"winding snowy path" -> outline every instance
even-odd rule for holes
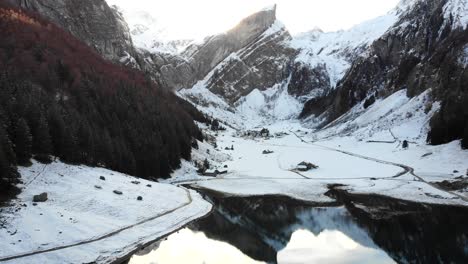
[[[99,236],[84,240],[79,241],[58,247],[54,247],[27,252],[14,255],[10,256],[0,257],[0,262],[8,261],[31,256],[60,250],[78,246],[92,243],[97,242],[116,235],[126,230],[139,226],[156,219],[170,214],[178,210],[188,206],[193,202],[192,196],[188,190],[184,188],[185,189],[188,200],[187,202],[175,208],[156,215],[143,220],[137,223],[120,228],[108,233]]]
[[[0,263],[110,263],[117,260],[123,259],[143,246],[161,238],[208,214],[213,206],[194,191],[181,187],[147,181],[100,168],[68,165],[58,162],[45,166],[34,162],[32,167],[20,169],[24,182],[23,191],[10,207],[2,210],[2,216],[6,219],[8,224],[0,228],[0,239],[2,243],[0,250]],[[46,190],[50,199],[44,203],[33,204],[31,196]],[[119,190],[123,193],[117,196],[112,190]],[[137,200],[138,195],[145,199]]]
[[[328,149],[334,151],[342,153],[348,155],[359,158],[373,161],[384,164],[387,164],[403,168],[405,170],[391,178],[397,178],[407,173],[409,173],[415,177],[420,181],[431,186],[432,187],[440,191],[445,192],[458,197],[464,201],[468,203],[468,197],[457,193],[440,188],[438,185],[426,181],[423,177],[419,176],[415,173],[415,169],[407,165],[392,162],[381,160],[374,158],[361,155],[354,153],[333,148],[316,144],[312,142],[308,142],[294,132],[290,131],[292,133],[304,143]]]
[[[352,193],[371,194],[378,194],[400,199],[405,199],[417,202],[468,206],[468,199],[464,194],[445,190],[416,173],[416,169],[401,162],[402,158],[395,158],[399,151],[390,151],[394,146],[387,146],[380,152],[392,157],[390,161],[384,157],[373,157],[374,150],[364,148],[358,149],[362,154],[355,153],[341,147],[335,147],[327,141],[323,145],[308,141],[290,129],[291,134],[280,138],[272,138],[268,140],[258,139],[246,139],[224,133],[217,138],[221,151],[231,156],[231,160],[219,165],[228,165],[229,173],[215,178],[175,180],[173,184],[189,184],[196,188],[218,192],[231,196],[284,195],[308,202],[325,203],[334,201],[325,195],[330,184],[342,184],[346,190]],[[317,170],[302,172],[295,169],[296,165],[303,161],[312,161],[321,167]],[[229,147],[235,145],[235,151],[223,151],[224,147]],[[274,153],[267,155],[262,155],[262,150],[269,150]],[[358,143],[362,147],[369,143]],[[411,153],[401,152],[406,155]]]

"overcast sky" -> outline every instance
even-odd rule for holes
[[[399,0],[106,0],[111,4],[116,4],[125,9],[144,10],[150,13],[162,23],[172,34],[176,38],[200,38],[205,36],[223,32],[232,27],[243,18],[267,6],[277,3],[277,15],[279,20],[283,22],[292,34],[308,31],[316,27],[320,28],[325,31],[334,31],[342,29],[347,29],[361,22],[383,15],[396,6]]]

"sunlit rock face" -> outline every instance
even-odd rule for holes
[[[249,94],[255,89],[263,91],[289,78],[291,60],[297,51],[288,47],[287,43],[291,38],[290,34],[280,22],[277,21],[254,40],[240,50],[232,54],[224,60],[211,72],[206,83],[208,89],[226,99],[228,103],[232,104],[236,102],[241,98]]]
[[[127,25],[118,10],[110,7],[105,0],[82,0],[78,1],[72,0],[7,0],[11,3],[17,6],[35,11],[71,33],[76,37],[95,49],[104,57],[115,62],[127,64],[136,64],[134,57],[136,56],[131,37]]]
[[[181,59],[174,58],[163,65],[155,62],[155,68],[160,71],[163,79],[167,86],[175,89],[190,88],[198,81],[209,78],[209,89],[232,101],[237,100],[240,94],[248,94],[253,88],[270,87],[284,76],[283,72],[286,68],[284,61],[290,61],[291,50],[280,52],[286,48],[279,47],[278,43],[290,38],[289,33],[281,26],[276,25],[276,6],[258,12],[242,20],[237,26],[223,34],[207,37],[201,44],[193,44],[180,54]],[[240,90],[235,94],[228,94],[233,89]],[[229,82],[225,90],[222,81]],[[242,79],[239,83],[233,84],[237,80]],[[215,74],[209,75],[213,70]]]

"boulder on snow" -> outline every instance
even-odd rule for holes
[[[131,181],[131,183],[136,185],[140,184],[140,181],[133,180],[135,181]]]
[[[404,140],[402,144],[402,148],[405,149],[407,149],[409,146],[409,142],[406,140]]]
[[[145,185],[150,188],[153,186],[150,184]]]
[[[118,190],[115,190],[112,192],[118,195],[122,195],[124,193]]]
[[[102,189],[102,187],[98,185],[93,186],[97,189]]]
[[[317,169],[318,167],[317,165],[307,162],[304,161],[304,162],[299,163],[297,167],[297,170],[300,171],[308,171],[313,169]]]
[[[433,154],[434,153],[430,152],[428,153],[427,153],[421,156],[424,157],[422,158],[427,157],[433,155]]]
[[[263,150],[262,154],[266,155],[274,153],[273,151],[269,150]]]
[[[38,202],[46,202],[48,199],[48,195],[45,191],[44,193],[42,193],[38,195],[34,195],[33,198],[33,202],[37,203]]]
[[[105,181],[107,179],[103,176],[99,176],[101,177],[98,179]]]
[[[138,196],[137,199],[138,201],[142,201],[143,199],[143,197],[142,196]]]

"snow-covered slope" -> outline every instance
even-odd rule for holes
[[[444,5],[443,9],[444,17],[449,22],[452,18],[451,25],[452,23],[452,28],[459,28],[466,29],[468,26],[468,2],[465,0],[450,0]]]
[[[55,162],[49,165],[34,163],[30,168],[21,168],[20,173],[25,184],[21,187],[23,191],[10,207],[2,208],[2,215],[0,233],[0,263],[7,258],[13,258],[8,263],[110,263],[137,249],[141,245],[152,241],[183,226],[188,223],[210,212],[212,205],[202,199],[197,193],[170,185],[157,183],[135,178],[119,173],[100,168],[67,165],[59,162]],[[43,192],[48,192],[48,200],[43,203],[32,203],[33,196]],[[122,191],[121,195],[114,193],[114,191]],[[137,200],[138,195],[142,197],[142,201]],[[99,180],[102,175],[106,180]]]
[[[305,89],[311,90],[309,94],[305,94],[306,98],[310,99],[328,93],[327,89],[334,89],[336,85],[343,77],[355,59],[364,54],[366,50],[373,41],[380,37],[396,22],[401,11],[399,6],[387,14],[355,26],[348,30],[333,32],[324,32],[319,29],[315,29],[309,32],[303,33],[294,37],[290,43],[291,47],[300,51],[299,55],[295,59],[296,67],[306,67],[312,69],[322,67],[326,69],[327,78],[329,78],[329,87],[317,87],[321,90],[311,89]],[[313,79],[309,85],[313,86]],[[318,76],[312,76],[312,78],[318,78]]]
[[[366,109],[364,106],[364,102],[354,107],[348,112],[315,134],[316,138],[326,138],[334,136],[342,136],[351,135],[362,140],[381,140],[385,141],[406,140],[423,143],[426,143],[427,134],[429,127],[429,122],[432,117],[440,108],[440,103],[436,102],[432,102],[429,90],[414,98],[408,98],[406,90],[400,90],[384,99],[380,99]],[[309,122],[313,124],[316,122]]]
[[[418,0],[416,1],[402,1],[399,6],[398,19],[383,35],[374,41],[360,58],[353,61],[352,66],[338,84],[337,88],[332,92],[320,98],[311,100],[305,104],[304,110],[301,116],[320,116],[320,121],[326,123],[332,122],[346,113],[358,105],[363,104],[369,105],[377,98],[383,99],[400,90],[406,89],[408,97],[416,97],[430,89],[433,103],[438,100],[441,104],[440,111],[433,117],[428,135],[429,142],[433,144],[447,143],[453,140],[464,138],[464,148],[468,147],[468,117],[466,110],[468,98],[464,84],[467,80],[466,69],[464,65],[466,46],[468,45],[466,21],[467,17],[466,6],[466,1],[442,0]],[[408,8],[403,10],[399,7]]]
[[[230,116],[233,112],[239,116],[235,122],[231,117],[228,122],[247,124],[238,120],[250,120],[248,127],[288,119],[294,119],[298,117],[304,102],[312,98],[325,96],[342,78],[351,66],[352,62],[360,56],[364,56],[367,49],[372,42],[382,36],[397,20],[399,16],[409,4],[402,2],[399,6],[385,15],[358,25],[346,31],[324,33],[318,29],[291,38],[283,24],[277,20],[252,43],[237,51],[233,52],[217,65],[198,83],[190,90],[180,92],[186,98],[199,98],[194,103],[205,101],[202,107],[206,109],[206,101],[212,100],[214,94],[217,102],[212,101],[212,105],[220,105],[219,101],[224,101],[223,106],[218,109],[212,109],[207,112],[216,117]],[[228,108],[231,113],[220,113]],[[207,90],[201,92],[202,87]]]

